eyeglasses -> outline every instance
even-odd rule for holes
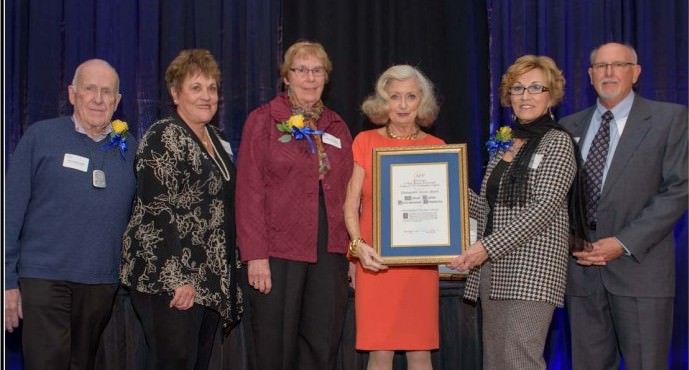
[[[309,73],[312,73],[314,77],[321,77],[325,75],[325,67],[321,66],[312,68],[308,68],[304,66],[299,66],[301,67],[290,68],[290,71],[295,72],[298,76],[303,78],[308,76]]]
[[[607,67],[611,66],[614,71],[620,70],[626,67],[636,65],[636,63],[628,62],[613,62],[611,63],[595,63],[591,65],[591,67],[594,71],[599,72],[607,71]]]
[[[550,89],[542,85],[538,84],[533,84],[526,87],[519,85],[509,87],[509,90],[510,95],[523,95],[526,90],[531,94],[538,94],[550,91]]]

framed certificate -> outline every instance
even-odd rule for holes
[[[468,248],[469,240],[469,229],[466,144],[452,144],[431,146],[379,148],[373,150],[373,246],[387,265],[424,264],[445,264]]]

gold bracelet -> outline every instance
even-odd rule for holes
[[[364,242],[365,241],[361,238],[355,238],[350,241],[348,247],[349,256],[351,257],[358,258],[358,247],[360,243]]]

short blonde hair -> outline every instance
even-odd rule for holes
[[[381,125],[387,124],[389,117],[389,96],[386,90],[388,83],[392,80],[400,81],[414,78],[420,90],[421,96],[421,100],[419,104],[416,120],[419,125],[425,127],[432,125],[438,115],[439,109],[432,82],[420,71],[416,68],[409,65],[396,65],[389,68],[381,74],[376,83],[375,92],[366,98],[361,107],[362,111],[373,123]]]
[[[500,98],[501,104],[505,107],[511,106],[510,94],[509,89],[520,76],[537,68],[542,71],[546,79],[545,83],[550,92],[553,106],[557,105],[562,99],[564,95],[565,80],[561,71],[553,60],[549,56],[529,55],[525,55],[520,57],[510,66],[502,77],[501,84],[499,88]]]
[[[320,43],[309,41],[299,41],[290,46],[285,53],[282,65],[280,67],[280,75],[283,79],[286,78],[295,59],[307,56],[315,56],[322,62],[326,72],[325,81],[327,82],[332,69],[332,64],[324,48]]]

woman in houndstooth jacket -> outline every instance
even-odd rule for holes
[[[551,57],[527,55],[517,59],[503,76],[500,88],[501,103],[512,108],[514,118],[513,127],[514,139],[509,147],[498,149],[489,162],[482,183],[480,196],[471,191],[470,214],[478,220],[480,239],[449,265],[453,268],[470,271],[464,298],[477,302],[480,298],[483,321],[483,369],[546,369],[543,350],[554,307],[563,305],[567,265],[569,228],[568,215],[568,193],[577,173],[575,145],[571,137],[556,124],[550,111],[551,107],[560,102],[564,94],[564,78]]]

